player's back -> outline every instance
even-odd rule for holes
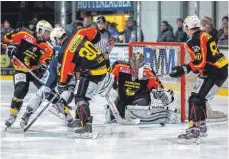
[[[23,28],[17,30],[9,33],[4,36],[4,42],[9,44],[13,44],[17,46],[18,47],[16,55],[17,58],[21,60],[24,64],[31,68],[32,69],[37,67],[38,62],[45,63],[46,63],[47,58],[49,59],[53,52],[51,47],[44,41],[37,41],[36,36],[34,33],[26,28],[23,27]],[[20,70],[26,72],[26,71],[20,64],[17,60],[13,60],[13,64],[16,70]],[[50,54],[48,56],[44,54],[47,52]]]

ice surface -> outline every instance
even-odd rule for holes
[[[168,124],[163,127],[157,124],[153,124],[134,126],[123,126],[115,124],[104,124],[104,108],[105,100],[102,98],[95,98],[91,103],[91,111],[94,118],[94,123],[93,125],[94,131],[99,133],[98,139],[76,139],[73,134],[67,131],[62,120],[56,117],[47,111],[37,120],[28,132],[22,135],[8,134],[3,131],[5,127],[4,122],[9,114],[9,107],[13,93],[13,85],[12,81],[1,81],[1,157],[5,159],[88,159],[194,159],[228,159],[228,122],[212,123],[208,124],[208,132],[209,136],[204,140],[203,138],[200,145],[183,145],[176,142],[177,135],[184,132],[187,127],[187,123],[183,124]],[[211,103],[212,109],[222,111],[228,114],[228,102],[226,97],[217,96]],[[25,100],[26,104],[36,90],[31,82],[31,88],[29,93]],[[15,124],[15,126],[19,126],[20,117],[25,110],[25,105],[21,111]]]

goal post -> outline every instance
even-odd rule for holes
[[[184,64],[185,62],[185,48],[183,43],[172,42],[168,43],[164,42],[131,42],[128,47],[129,51],[129,56],[136,51],[142,53],[144,56],[145,59],[147,55],[148,57],[147,53],[150,54],[149,57],[152,57],[152,54],[154,54],[154,56],[153,57],[157,60],[152,59],[152,63],[154,61],[154,64],[162,64],[163,66],[167,64],[168,61],[164,61],[168,59],[163,59],[165,56],[165,54],[169,56],[170,57],[165,51],[164,53],[158,52],[160,55],[155,55],[156,54],[157,54],[157,49],[162,49],[159,51],[163,51],[163,49],[174,49],[176,55],[174,56],[178,57],[175,59],[180,61],[179,62],[175,64]],[[180,104],[181,122],[185,122],[185,98],[185,76],[183,75],[180,79],[180,86],[178,91],[180,91]],[[168,70],[168,66],[166,72],[167,73],[171,72],[171,66]],[[156,73],[161,74],[161,72],[158,72],[156,69]],[[154,66],[157,67],[159,69],[160,66]],[[150,58],[147,59],[149,59],[148,62],[150,62]],[[167,62],[165,63],[159,63],[161,62]],[[152,52],[149,50],[152,49]],[[157,63],[155,61],[158,60]],[[155,69],[153,68],[151,67],[151,69]],[[162,73],[164,71],[163,69]],[[162,83],[163,85],[163,80]]]
[[[128,44],[128,51],[129,57],[134,53],[139,52],[144,55],[144,66],[151,69],[158,75],[164,74],[166,75],[158,77],[158,78],[162,83],[165,89],[170,89],[174,91],[174,102],[168,105],[168,107],[173,107],[177,109],[177,119],[184,123],[188,116],[188,99],[191,93],[194,84],[197,79],[198,74],[191,73],[184,75],[180,78],[172,78],[167,75],[171,72],[172,67],[179,65],[187,64],[191,59],[188,53],[185,48],[185,44],[176,42],[132,42]],[[210,106],[208,101],[207,104],[207,121],[210,122],[223,121],[227,120],[227,116],[225,113],[218,111],[213,111]],[[160,101],[155,100],[157,99],[152,99],[154,97],[151,97],[151,102],[151,106],[156,107],[163,107]]]

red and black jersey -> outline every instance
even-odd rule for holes
[[[133,71],[129,64],[124,62],[117,62],[119,63],[115,63],[110,71],[115,77],[115,80],[118,85],[118,89],[120,98],[126,100],[130,100],[134,98],[137,94],[142,92],[146,92],[150,93],[151,88],[152,89],[156,89],[160,87],[163,87],[160,81],[156,78],[151,78],[147,80],[142,80],[134,79],[133,76]],[[144,68],[143,76],[146,77],[151,77],[156,74],[151,70],[147,68]]]
[[[186,45],[186,49],[189,53],[191,58],[192,58],[192,61],[188,64],[193,72],[198,72],[203,73],[209,75],[209,74],[214,75],[214,73],[217,73],[217,71],[223,68],[228,66],[228,61],[226,57],[221,53],[220,52],[216,44],[211,35],[210,35],[205,32],[201,31],[198,31],[193,34],[192,38],[188,40]]]
[[[48,65],[51,59],[53,54],[53,47],[44,41],[38,41],[32,31],[29,30],[25,28],[21,28],[23,29],[19,29],[16,31],[12,31],[8,33],[4,36],[4,43],[7,44],[13,44],[18,46],[16,57],[22,62],[30,69],[32,70],[36,69],[39,63],[43,64]],[[22,66],[20,64],[17,60],[13,59],[13,65],[16,70],[26,72],[28,71]]]
[[[106,74],[107,70],[107,68],[105,64],[105,60],[103,56],[99,50],[93,45],[100,40],[100,34],[97,30],[96,28],[86,28],[88,29],[83,29],[77,32],[71,37],[66,41],[59,52],[59,61],[60,65],[58,69],[59,81],[59,82],[64,83],[66,83],[75,72],[86,71],[92,76],[101,75],[102,75]]]

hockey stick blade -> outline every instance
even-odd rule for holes
[[[99,134],[97,133],[94,133],[90,134],[75,134],[75,137],[79,139],[96,139],[97,138]]]
[[[110,100],[108,95],[105,96],[110,106],[112,112],[118,124],[125,125],[138,125],[140,123],[140,119],[127,119],[127,120],[122,118],[119,113],[117,109],[117,108],[114,103]]]
[[[171,73],[168,73],[164,74],[154,75],[150,77],[143,77],[139,80],[146,80],[159,77],[167,76]]]
[[[61,112],[58,110],[59,109],[53,106],[52,106],[48,109],[49,111],[49,112],[61,119],[64,120],[65,120],[65,115]]]
[[[28,125],[28,126],[24,128],[24,132],[26,132],[33,124],[40,116],[48,107],[52,101],[52,100],[48,102],[44,107],[37,115]]]
[[[13,134],[23,134],[24,133],[24,129],[18,128],[6,127],[5,130],[5,132]]]

